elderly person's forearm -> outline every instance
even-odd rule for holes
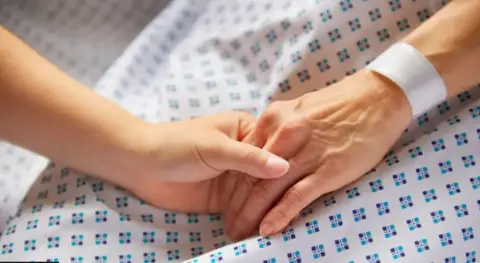
[[[480,81],[480,76],[478,72],[480,65],[480,1],[464,0],[457,0],[452,2],[402,40],[418,49],[433,65],[437,71],[442,77],[447,88],[448,97],[452,97],[459,93],[468,89]]]

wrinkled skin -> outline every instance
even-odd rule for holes
[[[388,80],[370,71],[365,70],[345,79],[338,83],[318,91],[305,94],[297,99],[272,103],[260,118],[253,131],[246,137],[245,141],[265,149],[290,161],[290,170],[286,175],[278,179],[270,180],[261,180],[244,175],[237,174],[235,184],[225,191],[231,192],[224,207],[226,216],[226,230],[230,237],[237,240],[247,237],[255,232],[260,224],[260,233],[265,236],[279,232],[289,224],[300,212],[304,208],[318,197],[342,187],[357,179],[377,164],[396,141],[411,121],[411,109],[406,98],[400,89]]]

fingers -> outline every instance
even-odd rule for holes
[[[291,158],[297,154],[309,141],[311,137],[312,132],[311,128],[304,123],[298,122],[294,122],[285,124],[269,139],[263,149],[276,154],[286,159]]]
[[[238,218],[238,214],[246,201],[250,195],[254,185],[260,180],[240,173],[235,173],[235,175],[231,175],[227,180],[230,182],[234,181],[235,184],[229,197],[224,208],[225,226],[226,233],[232,238],[234,238],[230,234],[240,226],[233,225]],[[267,129],[266,122],[262,121],[257,121],[253,130],[244,137],[243,142],[259,147],[263,147],[265,144],[268,137],[266,133]],[[235,181],[232,177],[235,176]]]
[[[204,117],[201,119],[207,119],[213,122],[215,126],[230,137],[238,140],[242,140],[245,136],[249,134],[255,126],[258,120],[252,115],[244,112],[233,112],[220,113],[218,114]]]
[[[234,240],[238,240],[246,238],[256,230],[264,216],[276,201],[281,197],[284,192],[291,184],[291,177],[290,172],[284,176],[273,181],[261,181],[254,185],[252,189],[254,189],[246,193],[240,193],[241,189],[236,189],[236,195],[243,195],[243,199],[240,200],[232,198],[231,205],[227,211],[227,215],[232,214],[232,210],[236,212],[232,217],[231,221],[227,221],[227,234]]]
[[[285,160],[273,154],[251,145],[233,140],[229,140],[223,144],[221,152],[213,162],[212,166],[220,170],[232,170],[242,172],[251,176],[264,179],[277,178],[283,175],[288,171],[289,163]]]
[[[251,194],[253,187],[258,180],[258,179],[238,173],[230,176],[236,176],[235,186],[232,194],[230,198],[227,203],[227,205],[224,210],[225,216],[225,231],[232,239],[237,240],[237,238],[230,234],[235,231],[242,226],[235,225],[236,220],[237,221],[239,213],[244,204]],[[227,179],[230,180],[230,178]]]
[[[250,194],[253,186],[259,179],[237,172],[231,172],[225,180],[223,180],[225,186],[224,191],[229,191],[223,195],[225,196],[223,211],[225,219],[224,224],[226,233],[230,233],[234,227],[234,223],[240,210]],[[263,147],[266,142],[266,137],[264,134],[264,127],[261,126],[261,123],[257,122],[252,130],[251,130],[244,136],[239,137],[243,142],[258,147]],[[238,126],[242,128],[242,125]]]
[[[223,148],[228,149],[215,161],[218,161],[218,167],[222,170],[235,170],[247,174],[232,173],[227,176],[237,176],[236,180],[228,178],[224,180],[231,182],[234,181],[235,185],[234,191],[231,196],[225,209],[225,222],[227,232],[234,228],[234,222],[236,219],[239,211],[250,194],[252,187],[257,180],[256,178],[272,179],[283,175],[289,170],[289,163],[281,158],[275,155],[248,144],[239,142],[230,139]]]
[[[260,235],[265,236],[271,235],[281,231],[308,205],[316,199],[324,194],[336,190],[359,177],[353,177],[343,168],[345,163],[340,158],[331,158],[321,165],[314,173],[307,176],[293,186],[284,194],[282,199],[273,207],[263,219],[260,225]],[[301,151],[307,153],[312,150],[307,147]],[[301,152],[298,156],[302,156]]]
[[[289,185],[288,180],[283,183],[273,181],[267,181],[273,185],[264,187],[264,182],[259,182],[257,179],[246,176],[238,176],[241,178],[237,181],[235,191],[228,203],[225,212],[226,233],[232,238],[236,240],[248,236],[257,228],[260,221],[271,206]],[[269,107],[256,124],[254,130],[243,140],[264,149],[285,159],[292,157],[308,141],[311,131],[296,122],[297,116],[288,111],[289,114],[281,114],[283,110],[292,106],[287,102],[277,102],[270,105]],[[248,213],[249,209],[260,213]],[[243,208],[248,199],[248,204]]]
[[[278,202],[274,208],[270,210],[263,220],[260,226],[260,234],[263,236],[270,236],[283,230],[300,213],[302,209],[312,202],[317,198],[323,194],[323,192],[319,191],[319,183],[313,175],[302,180],[289,189],[285,194],[282,199]]]
[[[251,183],[248,179],[237,182],[237,188],[246,188],[250,187],[250,191],[246,193],[240,193],[241,189],[236,189],[234,195],[229,203],[226,212],[226,227],[227,233],[232,239],[237,240],[247,237],[257,228],[261,220],[265,214],[284,192],[290,186],[295,183],[297,179],[302,173],[301,171],[290,171],[279,180],[259,182],[254,185],[245,186],[241,185]],[[285,125],[276,132],[269,140],[264,148],[265,149],[285,158],[290,158],[296,155],[309,140],[312,131],[309,128],[296,123],[293,123],[289,125]]]

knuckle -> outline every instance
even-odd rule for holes
[[[261,120],[262,121],[266,123],[271,125],[277,122],[280,116],[283,106],[284,102],[276,101],[278,102],[274,102],[269,105],[262,115]]]
[[[279,208],[278,206],[277,212],[278,218],[282,221],[286,221],[290,220],[289,216],[287,215],[289,214],[288,211],[288,207],[284,206],[280,206]]]
[[[346,159],[345,161],[345,158],[341,158],[338,156],[331,156],[334,158],[330,158],[326,157],[323,166],[324,164],[324,169],[323,169],[326,173],[327,174],[331,174],[332,176],[341,172],[345,169],[345,164],[348,163]]]
[[[290,169],[294,169],[295,171],[312,172],[313,172],[318,169],[319,165],[319,158],[313,153],[305,153],[305,151],[303,151],[291,159],[289,161],[290,165]]]
[[[298,130],[299,126],[298,122],[294,120],[288,120],[282,124],[280,128],[280,132],[287,134],[290,134]]]
[[[287,120],[283,122],[280,126],[278,130],[278,136],[282,138],[283,139],[287,139],[292,138],[297,135],[303,127],[302,128],[301,120],[295,119],[291,119],[293,120]]]
[[[293,212],[303,208],[305,199],[305,195],[301,192],[295,188],[293,188],[288,191],[287,192],[281,202],[277,207],[276,211],[279,219],[285,221],[291,221],[296,214]]]
[[[266,128],[270,127],[274,127],[279,121],[280,117],[279,118],[278,113],[271,111],[265,111],[262,115],[259,120],[259,124],[264,127]]]
[[[300,113],[294,109],[296,101],[276,101],[269,105],[262,115],[259,120],[260,126],[266,130],[266,134],[272,134],[273,132],[277,133],[282,129],[284,134],[290,136],[296,131],[304,124],[304,119]]]
[[[285,196],[285,200],[288,200],[287,203],[288,206],[295,206],[302,205],[306,199],[305,196],[305,195],[301,190],[300,192],[297,188],[293,187],[287,192]]]
[[[277,131],[279,136],[286,138],[292,139],[296,139],[298,141],[298,137],[304,139],[311,136],[311,125],[308,120],[305,116],[297,112],[292,112],[283,116],[282,115],[282,120],[278,127]]]

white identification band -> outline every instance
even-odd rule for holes
[[[417,50],[411,45],[404,43],[396,43],[380,55],[366,67],[388,78],[399,86],[405,93],[411,106],[413,112],[413,116],[416,117],[424,113],[447,98],[447,90],[442,78],[437,72],[431,63]]]

